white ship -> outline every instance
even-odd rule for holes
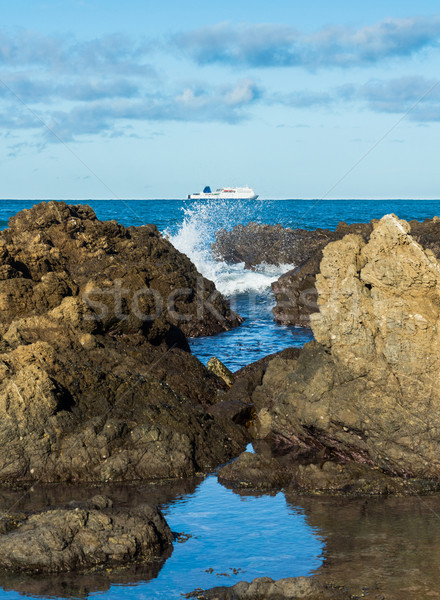
[[[258,198],[253,189],[248,187],[226,188],[218,188],[216,191],[212,192],[210,187],[206,186],[202,192],[189,194],[186,199],[235,199],[239,200],[243,199],[250,200],[254,200]]]

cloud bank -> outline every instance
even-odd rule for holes
[[[420,17],[401,19],[387,19],[374,25],[357,29],[341,26],[327,27],[311,35],[305,34],[291,27],[278,24],[233,25],[224,23],[204,27],[188,32],[184,32],[174,35],[171,40],[171,45],[177,50],[201,65],[217,63],[258,68],[277,67],[303,67],[311,69],[326,67],[339,67],[344,68],[367,65],[390,58],[410,56],[424,49],[438,45],[440,40],[440,16],[435,16],[430,18]]]
[[[417,76],[387,80],[371,80],[361,86],[348,84],[330,89],[298,89],[293,80],[291,93],[281,93],[272,85],[269,90],[261,82],[267,69],[300,67],[310,70],[339,67],[349,73],[349,69],[413,55],[437,47],[440,39],[440,16],[430,18],[388,19],[364,28],[329,27],[307,35],[289,26],[268,23],[238,26],[225,23],[177,34],[166,40],[131,39],[118,33],[87,40],[78,40],[71,36],[44,36],[31,31],[8,32],[0,30],[0,134],[7,136],[28,130],[36,132],[41,144],[58,140],[44,129],[37,115],[65,142],[87,135],[133,135],[134,123],[163,122],[216,122],[235,124],[253,117],[255,106],[285,106],[293,110],[326,109],[350,104],[375,112],[403,114],[415,104],[408,116],[418,122],[440,121],[440,88],[433,81]],[[199,74],[197,80],[175,82],[177,56]],[[217,72],[199,66],[214,64],[224,67],[223,84]],[[163,64],[172,64],[171,73],[162,68]],[[259,68],[258,74],[248,68]],[[430,94],[418,101],[431,88]],[[215,73],[215,84],[210,82]]]

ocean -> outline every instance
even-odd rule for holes
[[[176,543],[170,557],[151,574],[139,570],[121,578],[65,577],[49,579],[0,576],[0,598],[12,599],[22,594],[34,597],[88,597],[141,599],[150,598],[176,599],[193,589],[227,585],[265,575],[275,578],[313,574],[344,576],[346,580],[370,586],[380,583],[389,588],[387,598],[428,598],[430,591],[440,588],[435,558],[440,555],[440,497],[426,499],[335,499],[287,497],[282,493],[265,495],[229,490],[219,484],[213,473],[208,478],[191,481],[182,489],[145,487],[132,493],[131,501],[147,500],[154,492],[173,531],[188,534],[187,542]],[[294,327],[280,326],[274,323],[271,310],[274,304],[270,283],[295,265],[270,266],[262,265],[253,271],[212,259],[210,248],[217,230],[252,221],[307,229],[324,228],[335,229],[339,221],[364,222],[391,212],[404,219],[424,220],[440,214],[440,200],[259,200],[255,201],[109,200],[80,201],[89,204],[101,220],[115,219],[127,226],[154,223],[178,249],[189,256],[203,275],[215,282],[218,289],[230,299],[232,306],[245,320],[241,327],[215,336],[190,340],[192,352],[204,363],[215,355],[233,371],[266,355],[290,346],[301,346],[312,339],[312,331]],[[22,209],[30,207],[38,201],[4,200],[0,202],[0,228],[7,227],[8,219]],[[11,494],[0,494],[0,509],[7,509],[12,502]],[[81,493],[71,488],[59,490],[64,499]],[[23,500],[21,508],[35,505],[36,497]],[[410,563],[412,591],[405,593]],[[412,547],[413,557],[408,563],[406,547]],[[433,559],[424,562],[428,547]],[[356,558],[357,546],[364,559]]]

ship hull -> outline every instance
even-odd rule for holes
[[[217,192],[206,193],[200,192],[202,193],[197,193],[188,195],[187,199],[206,199],[225,200],[229,199],[242,200],[256,200],[259,196],[256,194],[245,194],[233,193]]]

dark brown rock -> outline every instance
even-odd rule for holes
[[[318,251],[305,263],[301,266],[282,275],[276,282],[272,283],[272,290],[276,299],[276,304],[272,311],[276,322],[285,325],[293,325],[301,327],[310,327],[310,315],[318,311],[316,284],[316,277],[322,257],[322,252]]]
[[[333,240],[338,239],[342,236],[330,230],[323,229],[311,230],[285,228],[280,225],[265,225],[252,222],[245,226],[241,225],[235,226],[231,231],[221,230],[216,233],[216,240],[212,246],[212,251],[215,258],[220,259],[232,264],[244,262],[246,268],[251,269],[260,264],[282,265],[284,264],[301,265],[311,258],[315,252],[320,250]]]
[[[162,236],[154,225],[127,228],[114,221],[100,222],[88,205],[71,206],[63,202],[42,202],[31,209],[22,211],[10,219],[9,228],[0,233],[1,280],[0,285],[1,321],[8,322],[17,317],[41,314],[58,306],[66,296],[80,297],[91,309],[101,331],[111,331],[114,335],[140,332],[154,343],[160,343],[165,339],[170,344],[185,345],[183,333],[191,336],[208,335],[229,329],[240,324],[241,319],[230,310],[228,302],[217,292],[213,283],[203,278],[188,258],[177,250]]]
[[[279,352],[269,355],[240,369],[233,375],[234,381],[231,387],[225,391],[221,390],[217,396],[217,402],[208,409],[211,414],[215,415],[218,420],[227,424],[231,422],[235,423],[244,427],[243,433],[250,441],[249,429],[252,424],[254,410],[253,406],[252,395],[255,389],[261,384],[268,365],[273,359],[292,360],[297,360],[301,350],[298,348],[287,348]]]

